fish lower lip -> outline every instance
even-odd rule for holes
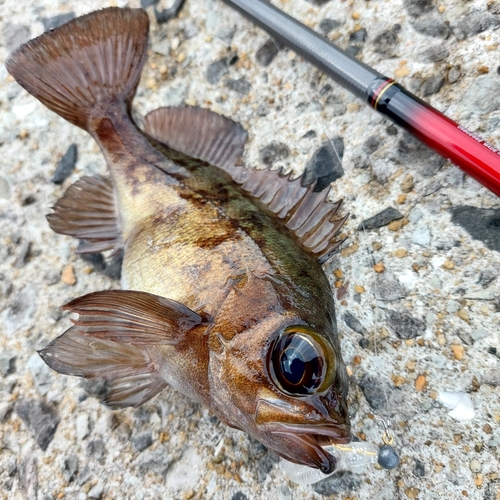
[[[272,422],[265,426],[270,432],[277,433],[285,433],[289,434],[293,433],[311,435],[316,436],[319,446],[327,446],[333,444],[348,444],[351,440],[351,430],[349,425],[343,424],[320,423],[314,424],[299,424],[284,422]]]

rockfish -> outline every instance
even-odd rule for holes
[[[168,385],[209,407],[220,420],[232,427],[243,430],[283,458],[329,472],[335,470],[335,459],[321,445],[350,442],[350,427],[347,408],[347,374],[341,357],[331,288],[321,266],[341,244],[334,239],[344,220],[332,220],[341,203],[327,203],[328,191],[318,192],[279,171],[248,169],[240,164],[247,133],[239,124],[208,110],[195,107],[164,107],[147,114],[143,132],[132,122],[130,108],[147,54],[149,21],[144,10],[109,8],[82,16],[17,48],[10,56],[6,67],[19,84],[55,113],[87,131],[98,142],[110,170],[110,178],[86,175],[69,187],[47,218],[53,231],[83,240],[82,252],[123,251],[122,290],[108,290],[87,294],[66,304],[63,308],[79,314],[73,326],[39,353],[49,366],[60,373],[108,381],[104,403],[113,408],[141,405]]]

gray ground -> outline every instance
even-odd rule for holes
[[[139,116],[161,105],[187,103],[208,107],[241,122],[249,132],[246,163],[259,168],[269,164],[299,173],[307,167],[310,177],[333,183],[332,199],[344,198],[343,210],[352,214],[344,229],[350,238],[339,255],[324,267],[335,286],[344,357],[351,370],[351,409],[355,434],[380,445],[382,430],[377,417],[389,418],[402,464],[394,471],[372,469],[364,475],[336,475],[313,486],[296,486],[287,480],[274,457],[244,434],[225,427],[201,407],[168,389],[138,410],[110,411],[86,393],[79,380],[52,373],[35,352],[70,326],[58,306],[84,293],[119,286],[114,268],[98,260],[88,263],[75,255],[76,241],[51,233],[44,216],[69,185],[83,175],[106,171],[103,159],[90,137],[50,112],[20,88],[0,66],[0,332],[0,498],[113,498],[316,499],[325,497],[367,499],[498,499],[500,494],[499,376],[500,246],[500,205],[497,197],[430,152],[285,49],[276,54],[266,35],[216,0],[188,0],[180,18],[159,26],[151,6],[152,48],[134,106]],[[500,87],[498,48],[500,41],[500,3],[493,1],[337,0],[276,2],[280,7],[338,43],[499,147]],[[0,59],[19,43],[54,25],[62,13],[82,14],[103,5],[138,6],[138,1],[2,0],[0,15],[3,34]],[[469,391],[476,413],[472,421],[454,421],[436,398],[440,390]],[[79,149],[75,168],[61,185],[51,181],[59,161],[72,142]],[[400,212],[389,211],[359,232],[359,224],[391,206]],[[343,159],[341,167],[330,144]]]

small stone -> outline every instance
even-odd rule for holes
[[[454,354],[455,359],[458,360],[462,360],[464,356],[465,351],[463,346],[459,345],[452,345],[451,348]]]
[[[389,470],[393,469],[399,465],[400,460],[398,455],[392,446],[387,445],[383,444],[380,448],[377,461],[379,465],[385,469]]]
[[[396,220],[391,222],[388,226],[388,229],[391,231],[397,231],[403,227],[407,221],[404,219],[399,219],[401,220]]]
[[[405,493],[408,498],[413,499],[417,499],[420,492],[420,489],[419,489],[415,487],[409,487],[405,489]]]
[[[492,434],[493,430],[490,424],[486,423],[483,427],[483,431],[487,434]]]
[[[75,18],[75,12],[70,12],[68,13],[60,14],[52,17],[46,18],[41,18],[42,23],[44,27],[44,31],[49,31],[61,26],[66,23]]]
[[[448,50],[445,46],[441,45],[435,45],[425,49],[418,54],[417,60],[424,62],[436,62],[441,61],[447,58],[450,54]]]
[[[415,388],[418,392],[422,391],[426,383],[426,377],[422,374],[418,376],[415,383]]]
[[[78,460],[76,455],[70,455],[64,459],[62,470],[64,478],[68,483],[72,482],[75,478],[78,471]]]
[[[301,182],[303,186],[307,186],[316,181],[314,191],[319,192],[344,175],[344,171],[342,165],[342,160],[344,153],[344,143],[342,137],[337,136],[330,140],[326,141],[316,150],[306,166]]]
[[[459,311],[458,309],[457,315],[463,320],[467,322],[470,322],[470,317],[468,311],[465,309],[460,309]]]
[[[360,285],[356,285],[354,288],[355,292],[359,294],[361,294],[365,292],[366,291],[364,287]]]
[[[368,332],[366,330],[355,316],[348,311],[345,311],[342,317],[343,321],[345,322],[347,326],[357,333],[362,334],[360,335],[364,335]]]
[[[381,261],[373,266],[374,271],[377,273],[382,273],[385,271],[385,267],[383,263]]]
[[[485,244],[490,250],[494,250],[500,253],[500,232],[497,227],[500,227],[500,208],[496,209],[490,208],[479,208],[465,205],[451,208],[451,220],[454,224],[458,224],[466,230],[473,239],[479,240]]]
[[[359,381],[359,384],[368,403],[372,409],[377,410],[387,406],[388,398],[392,390],[389,385],[382,382],[380,378],[365,374]]]
[[[449,70],[448,75],[448,82],[452,84],[457,82],[460,78],[461,74],[460,67],[454,66]]]
[[[476,486],[477,487],[479,488],[483,485],[484,477],[482,474],[478,473],[475,477],[474,481]]]
[[[207,69],[206,74],[206,78],[210,84],[217,84],[221,80],[222,76],[228,72],[229,62],[228,58],[224,58],[210,64]]]
[[[257,50],[256,55],[256,59],[257,63],[261,66],[266,67],[270,64],[279,52],[282,47],[282,45],[278,42],[271,38],[270,38]]]
[[[82,440],[89,435],[90,431],[89,424],[89,418],[88,414],[80,414],[77,416],[76,423],[76,429],[77,439]]]
[[[438,93],[444,85],[445,81],[444,77],[440,75],[433,75],[425,80],[422,84],[420,88],[420,92],[424,97]]]
[[[72,173],[74,171],[77,159],[77,148],[76,144],[71,144],[65,153],[62,157],[58,164],[55,172],[52,178],[52,182],[56,184],[62,184]]]
[[[388,58],[397,57],[398,53],[397,48],[398,42],[399,44],[398,35],[401,27],[398,25],[394,25],[392,29],[383,32],[379,34],[373,39],[372,45],[374,51]]]
[[[399,204],[404,204],[406,202],[407,198],[408,197],[404,194],[399,194],[396,200],[396,203]]]
[[[411,174],[407,174],[401,183],[401,189],[403,193],[409,193],[414,187],[414,180],[412,175]]]
[[[59,423],[59,419],[54,408],[41,401],[33,400],[19,400],[15,405],[15,411],[25,423],[34,436],[39,447],[44,451],[46,450],[53,438]]]
[[[274,141],[264,147],[259,151],[259,155],[261,160],[266,166],[271,167],[275,162],[283,160],[289,157],[290,151],[287,145],[279,142]]]
[[[96,500],[100,500],[103,495],[104,491],[104,487],[102,483],[100,481],[88,492],[87,496],[88,498]]]
[[[334,19],[327,18],[323,18],[320,22],[318,27],[320,32],[325,35],[331,32],[331,31],[340,27],[342,23]]]
[[[348,472],[338,474],[337,473],[330,476],[323,480],[311,485],[311,488],[318,494],[322,496],[332,498],[332,495],[342,495],[345,499],[345,494],[348,492],[355,492],[359,490],[362,484],[362,480],[359,475]]]
[[[454,269],[455,265],[454,264],[451,260],[446,260],[442,265],[442,267],[449,270]]]
[[[172,462],[172,458],[170,457],[167,449],[164,445],[160,445],[153,451],[148,450],[140,454],[135,463],[139,468],[145,471],[151,471],[159,475],[164,475]]]
[[[387,311],[387,324],[398,337],[405,339],[415,338],[424,334],[426,326],[424,322],[416,319],[405,313],[401,313],[396,311]]]
[[[385,273],[377,276],[375,284],[375,295],[376,299],[389,302],[398,300],[406,297],[407,293],[396,278],[390,273]],[[377,273],[383,272],[376,269],[376,265],[374,268]],[[382,263],[376,264],[378,265]]]
[[[358,230],[369,230],[382,227],[396,220],[402,219],[403,215],[396,209],[392,207],[388,207],[375,215],[365,220],[358,226]]]
[[[474,473],[477,473],[481,471],[481,463],[476,459],[472,459],[469,464],[469,466],[470,470]]]
[[[106,451],[105,445],[103,440],[101,439],[96,439],[91,441],[90,441],[87,446],[87,453],[92,457],[97,460],[100,460],[104,458],[104,455]]]
[[[421,246],[429,246],[431,242],[432,235],[429,227],[425,224],[422,224],[416,228],[411,235],[411,242],[417,244]]]
[[[415,465],[414,474],[418,477],[424,477],[426,473],[424,464],[421,461],[417,460],[415,461]]]
[[[408,255],[408,251],[405,249],[404,249],[400,248],[402,249],[398,249],[394,252],[394,256],[395,256],[398,258],[403,258],[407,256]]]
[[[31,246],[31,242],[26,240],[22,240],[22,242],[19,248],[18,254],[13,266],[17,269],[23,268],[26,264],[30,255]]]
[[[123,252],[119,252],[112,257],[111,261],[107,264],[103,274],[114,280],[121,280],[121,272],[123,260]]]
[[[16,355],[6,352],[0,353],[0,374],[4,377],[13,373],[15,373],[16,369],[16,359],[17,359]]]
[[[73,264],[68,264],[63,270],[61,276],[61,281],[66,284],[70,286],[72,286],[76,284],[76,277],[74,272],[74,268]]]
[[[477,11],[472,11],[451,23],[451,27],[454,34],[458,40],[462,40],[478,34],[490,28],[498,28],[500,21],[496,16]]]
[[[224,82],[224,85],[228,88],[240,94],[245,95],[249,93],[251,89],[251,83],[243,77],[239,79],[229,79]]]
[[[139,433],[132,437],[131,441],[132,445],[136,451],[141,452],[149,447],[153,444],[153,440],[151,431],[145,431]]]

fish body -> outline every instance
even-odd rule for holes
[[[6,64],[17,81],[48,107],[92,135],[104,153],[112,178],[84,177],[69,188],[47,219],[54,231],[84,240],[83,251],[123,251],[122,290],[95,292],[73,300],[64,307],[79,314],[74,326],[39,353],[48,365],[62,373],[109,381],[105,403],[112,407],[138,406],[158,393],[167,384],[208,406],[225,424],[244,430],[284,458],[329,472],[335,468],[335,459],[320,446],[329,442],[344,443],[350,441],[345,367],[341,358],[331,289],[321,266],[339,244],[333,239],[342,222],[332,220],[339,206],[328,203],[324,194],[276,172],[250,170],[238,164],[247,134],[237,123],[198,107],[161,108],[146,116],[144,133],[130,119],[130,106],[146,55],[148,16],[141,10],[110,8],[83,16],[18,48]]]

